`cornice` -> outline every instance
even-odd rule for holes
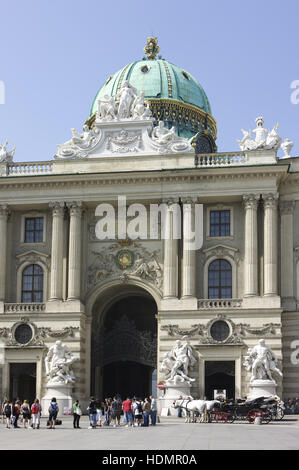
[[[231,168],[233,167],[206,169],[196,168],[155,170],[140,172],[135,171],[131,172],[92,173],[72,174],[56,174],[39,176],[9,177],[0,179],[0,190],[21,189],[35,189],[67,187],[108,186],[123,184],[129,184],[136,185],[136,183],[142,184],[165,183],[176,183],[185,182],[189,183],[202,181],[211,182],[222,180],[228,181],[257,179],[262,180],[266,178],[282,178],[286,171],[284,167],[271,165],[258,167],[254,166]]]

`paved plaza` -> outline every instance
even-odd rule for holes
[[[82,416],[80,424],[82,428],[77,430],[72,428],[72,417],[63,417],[63,423],[54,430],[48,430],[46,426],[46,418],[42,418],[41,430],[22,429],[6,429],[5,424],[0,424],[0,450],[11,450],[32,449],[33,443],[35,449],[43,450],[192,450],[299,450],[299,416],[286,416],[281,422],[271,422],[266,425],[258,425],[242,423],[224,424],[219,423],[203,424],[195,423],[191,424],[185,423],[183,419],[175,418],[160,418],[161,422],[155,426],[126,428],[122,424],[118,429],[111,426],[94,429],[88,429],[89,422],[87,416]]]

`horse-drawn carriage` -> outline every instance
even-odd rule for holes
[[[179,407],[185,411],[188,422],[196,422],[196,415],[199,415],[199,422],[233,423],[235,421],[246,421],[253,424],[256,418],[260,418],[262,423],[267,424],[273,419],[282,419],[283,415],[283,403],[276,397],[260,397],[250,401],[239,399],[235,401],[230,401],[210,400],[212,401],[187,399],[177,400],[174,403],[174,409]]]
[[[231,423],[237,420],[240,421],[248,421],[249,423],[253,423],[257,417],[261,418],[262,423],[269,423],[272,418],[272,416],[264,397],[260,397],[253,400],[248,401],[244,400],[238,400],[235,402],[226,402],[220,403],[219,408],[212,410],[209,414],[210,422],[224,422]]]

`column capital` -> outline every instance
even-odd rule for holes
[[[179,197],[169,196],[168,198],[167,196],[162,198],[162,203],[169,205],[167,206],[169,207],[174,204],[178,204],[179,202]]]
[[[184,204],[188,204],[193,205],[197,202],[197,197],[191,196],[184,196],[181,198],[181,202]]]
[[[245,209],[245,210],[250,209],[258,210],[257,209],[257,207],[260,196],[259,194],[244,194],[243,197],[243,202]]]
[[[5,204],[0,204],[0,216],[8,216],[10,215],[10,211],[8,207],[8,204],[4,203]]]
[[[52,210],[52,215],[55,216],[63,216],[64,214],[64,210],[65,206],[64,202],[58,201],[50,201],[49,204],[49,206]]]
[[[279,203],[279,207],[281,215],[284,215],[293,214],[295,206],[295,201],[280,201]]]
[[[278,199],[279,197],[277,193],[265,193],[267,194],[262,194],[262,196],[264,204],[264,208],[266,208],[273,209],[277,207],[278,203]]]
[[[70,202],[67,202],[66,205],[69,209],[71,217],[72,216],[76,216],[81,217],[82,213],[84,209],[82,202],[83,201],[74,201]]]

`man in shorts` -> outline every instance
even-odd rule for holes
[[[132,406],[132,402],[129,397],[122,403],[122,406],[124,414],[124,423],[126,423],[125,427],[129,427],[133,426],[133,419]]]

